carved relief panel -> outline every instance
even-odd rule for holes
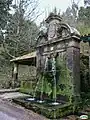
[[[54,38],[57,38],[58,34],[57,29],[58,31],[58,24],[61,22],[57,20],[54,20],[49,23],[48,34],[48,40],[50,40]]]

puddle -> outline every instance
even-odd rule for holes
[[[4,112],[0,112],[0,120],[17,120],[17,119],[6,114]]]

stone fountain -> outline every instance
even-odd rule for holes
[[[80,98],[80,51],[79,47],[80,40],[80,36],[79,32],[75,29],[71,27],[67,24],[62,22],[62,18],[59,16],[53,13],[50,13],[49,17],[45,20],[46,24],[40,32],[38,37],[38,41],[41,41],[37,44],[36,51],[37,53],[36,60],[37,74],[41,75],[36,84],[36,86],[34,89],[33,96],[22,100],[22,104],[26,107],[28,106],[26,104],[28,103],[29,106],[27,107],[29,108],[41,114],[45,115],[49,118],[51,119],[56,118],[54,119],[59,118],[73,111],[73,109],[74,103],[78,102]],[[46,91],[45,86],[45,85],[48,86],[49,91]],[[14,99],[14,101],[20,101],[15,99]],[[47,95],[47,98],[45,98],[45,95]]]

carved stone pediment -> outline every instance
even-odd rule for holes
[[[69,25],[65,23],[61,23],[62,33],[62,37],[66,37],[74,35],[76,36],[80,36],[80,34],[77,30],[77,29],[74,28],[69,26]]]
[[[48,40],[51,40],[57,38],[64,38],[65,36],[65,38],[71,35],[71,33],[70,29],[71,29],[67,24],[61,23],[54,21],[50,23],[48,31]]]
[[[74,28],[69,26],[69,25],[65,23],[61,23],[58,25],[57,34],[58,32],[58,37],[64,38],[72,36],[71,37],[74,35],[77,36],[80,36],[80,33]]]
[[[68,26],[66,25],[68,24],[62,23],[58,26],[61,26],[58,28],[59,30],[60,37],[65,38],[70,36],[71,34]]]
[[[75,37],[80,36],[80,34],[75,28],[71,27],[67,24],[62,22],[61,20],[62,20],[60,16],[53,14],[51,14],[46,20],[45,22],[44,20],[44,24],[42,24],[40,31],[39,38],[40,40],[39,45],[43,44],[53,41],[57,40],[56,41],[60,38],[65,39],[63,38],[72,37],[74,36]]]

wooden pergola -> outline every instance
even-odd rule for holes
[[[31,66],[29,65],[36,66],[36,51],[32,52],[28,54],[18,57],[15,58],[9,61],[12,63],[14,63],[12,77],[13,77],[12,80],[13,80],[12,83],[12,87],[14,88],[18,87],[17,82],[18,84],[18,68],[20,64],[23,65],[27,65]]]

